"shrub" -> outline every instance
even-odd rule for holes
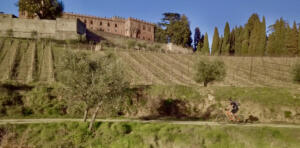
[[[298,62],[293,68],[292,72],[293,76],[293,80],[298,83],[300,83],[300,62]]]
[[[6,30],[8,31],[6,32],[8,37],[13,37],[13,30],[12,29],[8,29],[10,30]]]
[[[32,31],[31,33],[31,37],[35,39],[36,39],[38,34],[37,31]]]
[[[115,45],[111,42],[107,40],[102,40],[100,43],[102,47],[115,47]]]
[[[284,114],[285,118],[290,118],[292,114],[290,111],[284,111]]]
[[[78,41],[82,43],[86,43],[87,42],[87,38],[86,35],[78,35]]]
[[[137,45],[139,49],[146,49],[147,47],[146,43],[138,43]]]
[[[128,49],[133,48],[136,46],[137,42],[133,40],[129,40],[127,43],[127,45]]]
[[[203,82],[205,87],[207,87],[207,84],[210,82],[215,81],[219,81],[223,80],[226,74],[226,71],[224,62],[219,60],[214,60],[210,61],[209,59],[205,58],[199,60],[196,65],[196,74],[195,79],[197,83]]]

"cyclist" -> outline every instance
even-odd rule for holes
[[[231,121],[239,121],[239,119],[236,115],[237,111],[238,113],[239,108],[239,104],[236,102],[231,99],[233,98],[229,98],[230,105],[229,109],[226,110],[226,113],[228,117]]]

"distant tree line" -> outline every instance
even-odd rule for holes
[[[300,27],[298,28],[295,21],[292,27],[284,20],[281,18],[276,21],[273,25],[269,26],[269,35],[267,36],[266,22],[264,16],[261,21],[258,14],[253,14],[248,20],[248,22],[244,26],[234,27],[231,31],[227,21],[224,30],[224,36],[219,36],[218,29],[219,28],[215,27],[211,51],[212,55],[231,55],[254,56],[265,56],[263,55],[272,56],[296,56],[300,54],[300,37],[299,33],[300,31]]]
[[[266,25],[266,20],[264,16],[260,19],[259,15],[255,13],[251,15],[247,22],[244,26],[237,26],[232,29],[231,30],[228,22],[226,22],[223,35],[220,35],[217,27],[215,27],[212,42],[211,50],[210,50],[207,33],[202,34],[199,27],[195,28],[194,38],[192,42],[190,26],[188,19],[185,15],[181,15],[177,13],[164,13],[162,21],[157,24],[155,31],[155,41],[165,43],[171,42],[184,47],[193,47],[194,52],[205,54],[218,55],[227,55],[250,56],[296,56],[300,55],[300,27],[298,27],[295,21],[291,27],[283,18],[278,19],[275,23],[267,28]]]

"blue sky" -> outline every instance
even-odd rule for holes
[[[215,25],[219,28],[219,32],[222,33],[227,20],[231,28],[237,25],[244,25],[252,13],[257,13],[261,16],[265,16],[266,18],[267,25],[270,25],[274,23],[276,19],[282,17],[291,24],[294,20],[298,23],[300,23],[300,0],[62,0],[65,5],[65,12],[71,12],[105,17],[117,16],[126,17],[135,17],[146,21],[155,23],[159,22],[162,17],[162,13],[167,12],[176,12],[187,15],[192,26],[191,27],[192,32],[196,26],[200,27],[201,33],[207,32],[211,41]],[[14,4],[18,1],[16,0],[1,0],[0,5],[0,11],[8,13],[18,14],[18,9]]]

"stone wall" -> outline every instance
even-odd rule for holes
[[[67,19],[47,20],[29,19],[7,18],[0,18],[0,36],[2,37],[6,37],[29,38],[50,38],[58,40],[74,40],[78,39],[79,35],[83,35],[86,33],[86,29],[85,24],[76,19]]]

